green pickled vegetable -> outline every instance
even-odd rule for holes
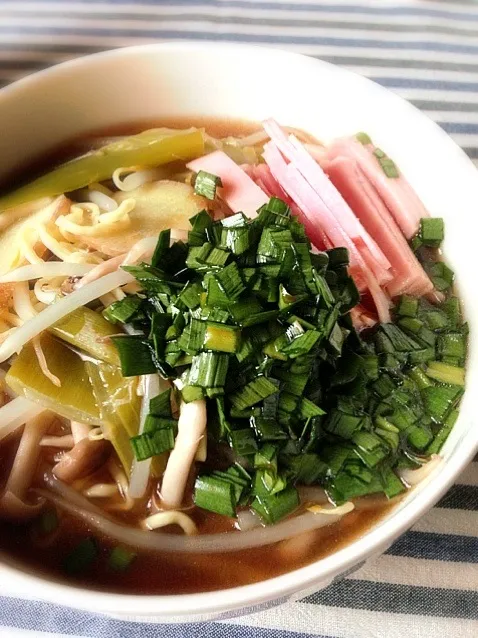
[[[57,340],[47,334],[43,334],[41,338],[41,345],[50,371],[60,379],[61,387],[54,385],[42,372],[32,344],[28,342],[14,361],[5,378],[6,382],[18,395],[23,396],[71,420],[92,424],[99,424],[101,420],[92,387],[89,381],[85,363],[77,354]]]
[[[12,192],[0,197],[0,211],[46,196],[54,196],[79,189],[93,183],[110,178],[117,168],[135,166],[149,167],[163,165],[176,160],[189,160],[204,154],[204,139],[202,131],[194,129],[167,136],[162,129],[151,129],[112,143],[61,165],[57,168]]]
[[[118,333],[118,329],[104,318],[101,314],[93,311],[86,307],[80,307],[56,323],[49,329],[51,333],[65,341],[98,359],[119,367],[120,361],[116,347],[107,338]]]
[[[86,362],[85,366],[99,410],[102,430],[105,438],[111,442],[127,474],[130,472],[134,456],[131,446],[130,439],[138,434],[141,404],[141,400],[137,393],[138,385],[138,377],[123,377],[120,368],[103,363]],[[165,456],[157,456],[153,459],[151,471],[154,477],[162,476],[165,466]]]

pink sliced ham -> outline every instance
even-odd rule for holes
[[[348,248],[350,259],[350,272],[360,290],[367,288],[374,301],[380,321],[385,322],[390,322],[390,300],[387,294],[382,290],[373,273],[362,257],[354,243],[320,197],[294,164],[287,162],[275,142],[271,141],[264,146],[263,156],[274,178],[298,207],[300,220],[303,224],[312,243],[319,246],[323,244],[326,248],[344,246]]]
[[[392,266],[393,280],[386,288],[392,297],[405,293],[420,295],[425,295],[433,289],[432,283],[413,253],[404,236],[389,212],[383,201],[366,177],[355,159],[339,156],[328,163],[326,170],[331,180],[360,220],[366,229],[385,253]]]
[[[216,151],[187,163],[189,169],[197,173],[201,170],[208,172],[221,178],[223,186],[218,189],[218,194],[227,204],[234,213],[242,212],[249,217],[255,217],[258,209],[269,201],[266,194],[249,176],[246,172],[222,151]]]
[[[398,179],[387,177],[373,153],[376,148],[372,145],[364,145],[354,138],[343,138],[335,141],[328,149],[328,159],[332,159],[343,156],[355,159],[358,163],[361,169],[380,196],[406,238],[411,239],[418,231],[420,219],[430,215],[419,198],[405,178],[400,172]]]
[[[393,279],[390,271],[391,265],[381,249],[362,225],[340,193],[331,182],[320,166],[294,135],[288,136],[274,120],[270,119],[263,123],[264,128],[287,161],[298,170],[315,192],[324,207],[340,226],[353,243],[380,285],[384,285]]]
[[[376,323],[376,319],[360,304],[351,309],[350,313],[353,324],[355,329],[359,332],[364,329],[373,327]]]

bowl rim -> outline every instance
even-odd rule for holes
[[[47,576],[39,576],[0,560],[0,571],[15,584],[15,591],[32,590],[28,596],[80,609],[113,614],[154,616],[165,621],[169,617],[211,613],[216,614],[257,606],[275,599],[281,599],[325,581],[330,581],[335,577],[375,554],[382,552],[400,535],[411,527],[451,486],[458,475],[473,458],[478,450],[478,430],[474,436],[469,430],[460,443],[460,455],[441,467],[433,482],[429,482],[400,512],[400,517],[393,517],[377,524],[343,548],[306,566],[260,582],[233,588],[192,594],[150,595],[121,594],[95,590],[51,579]],[[302,60],[304,64],[333,70],[339,79],[352,76],[367,90],[401,103],[402,108],[412,110],[415,117],[434,125],[436,135],[468,172],[478,188],[478,172],[469,158],[441,128],[403,98],[368,79],[353,72],[321,60],[297,53],[271,47],[236,43],[196,42],[164,42],[123,47],[79,57],[37,72],[0,89],[0,113],[3,100],[26,88],[41,84],[44,78],[58,76],[89,66],[108,58],[121,58],[148,53],[152,54],[205,51],[216,55],[221,49],[243,54],[252,53],[276,59],[281,57],[285,60]]]

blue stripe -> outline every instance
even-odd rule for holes
[[[268,3],[262,2],[247,2],[239,0],[222,0],[218,1],[198,0],[177,0],[173,3],[163,3],[169,6],[186,6],[193,7],[202,6],[250,9],[254,8],[290,11],[322,12],[343,14],[366,15],[405,16],[437,17],[441,18],[463,20],[478,20],[478,12],[452,11],[419,7],[402,7],[356,6],[344,4],[323,3],[319,4],[306,4],[283,2]],[[133,6],[137,4],[144,5],[157,5],[159,0],[115,0],[115,4],[129,5]],[[82,0],[86,4],[99,4],[105,0]],[[64,0],[52,0],[64,5]],[[36,0],[41,6],[42,0]]]
[[[454,91],[471,92],[478,92],[478,83],[454,81],[412,79],[404,77],[399,78],[381,77],[374,77],[373,80],[388,88],[414,88],[428,90]],[[406,75],[406,71],[404,71],[404,75]],[[458,72],[456,77],[459,77]]]
[[[466,485],[454,485],[437,505],[440,507],[456,509],[478,510],[478,486]]]
[[[192,32],[188,31],[155,29],[150,30],[138,29],[115,29],[101,28],[95,29],[80,27],[51,27],[27,26],[23,25],[15,28],[0,26],[0,33],[30,34],[65,35],[75,35],[117,37],[143,37],[153,39],[160,39],[202,41],[226,41],[265,44],[290,44],[323,45],[362,48],[378,47],[395,50],[422,51],[435,51],[474,54],[478,53],[478,45],[466,45],[424,41],[418,42],[401,42],[390,40],[380,41],[374,40],[328,37],[292,36],[260,34],[254,34],[203,32]]]
[[[456,535],[448,535],[414,531],[409,531],[401,537],[385,552],[390,555],[422,559],[458,562],[478,563],[478,537],[471,537]]]
[[[4,597],[0,597],[1,620],[2,626],[32,630],[33,623],[35,631],[59,633],[70,636],[79,635],[89,638],[157,638],[164,635],[168,638],[200,638],[204,637],[211,638],[312,638],[312,634],[234,625],[221,623],[199,623],[171,625],[129,622],[111,619],[98,615],[80,611],[57,605]],[[314,634],[314,638],[327,638],[326,636]]]
[[[344,608],[364,609],[379,612],[411,614],[422,616],[428,616],[473,619],[478,619],[478,592],[404,585],[372,582],[357,580],[342,580],[323,590],[306,597],[301,602]]]

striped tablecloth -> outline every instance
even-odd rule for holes
[[[114,0],[0,0],[0,84],[4,85],[31,72],[83,54],[116,47],[167,40],[201,40],[234,41],[273,45],[313,56],[352,69],[399,93],[440,124],[472,158],[478,162],[478,3],[457,1],[389,0]],[[478,637],[478,462],[468,468],[447,496],[387,552],[344,580],[320,592],[272,610],[227,621],[169,627],[117,621],[43,603],[8,597],[8,584],[0,584],[0,636],[28,636],[35,635],[146,638],[166,635],[170,638],[288,638],[314,636],[337,638],[428,638],[433,637],[474,638]]]

